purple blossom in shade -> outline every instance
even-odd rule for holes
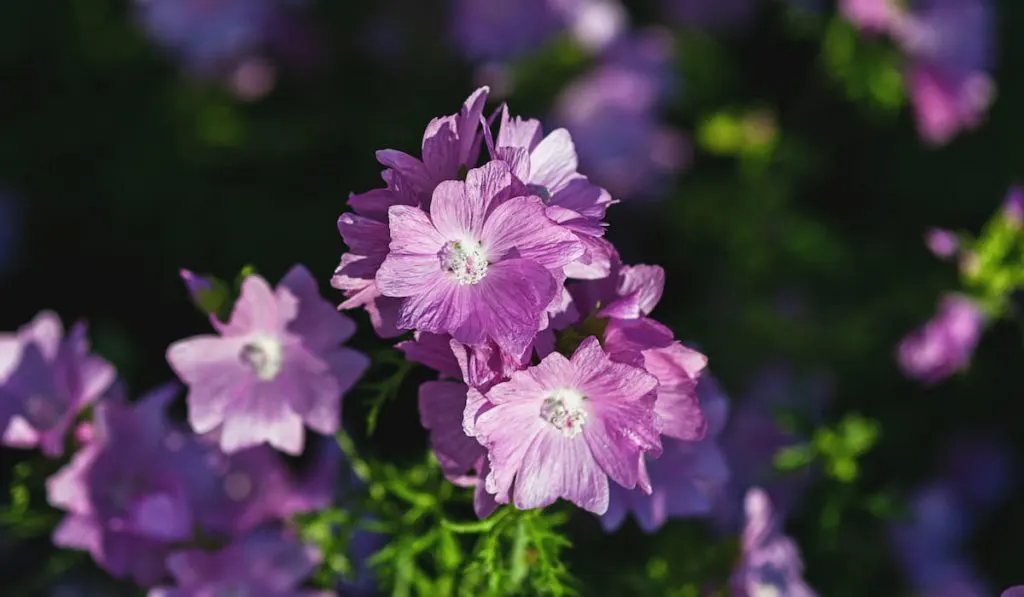
[[[383,337],[395,337],[404,332],[396,327],[400,300],[380,295],[374,280],[377,271],[388,253],[391,236],[388,224],[388,209],[394,205],[420,206],[427,208],[434,190],[441,181],[459,179],[460,171],[476,165],[481,141],[479,131],[480,121],[489,90],[483,87],[474,92],[464,103],[459,113],[432,120],[424,134],[422,146],[422,160],[396,150],[382,150],[377,153],[378,161],[387,168],[382,175],[387,187],[349,196],[348,204],[352,211],[341,215],[338,222],[339,232],[349,250],[343,254],[331,282],[332,286],[344,292],[347,300],[340,305],[340,309],[365,308],[377,333]]]
[[[351,579],[339,581],[338,593],[345,597],[376,597],[379,593],[375,572],[369,564],[369,559],[387,544],[387,537],[383,535],[357,530],[352,535],[349,541],[349,558],[353,561],[355,569]]]
[[[672,439],[663,439],[664,452],[660,458],[645,460],[653,492],[648,496],[638,489],[630,490],[615,486],[611,488],[609,509],[601,518],[602,527],[609,532],[620,527],[629,512],[633,513],[641,529],[649,533],[655,532],[670,518],[697,516],[708,513],[729,476],[728,466],[716,440],[724,426],[728,413],[728,400],[714,379],[704,373],[697,387],[702,409],[707,421],[707,432],[703,439],[695,442]]]
[[[499,503],[513,502],[518,509],[543,508],[561,497],[597,514],[605,514],[609,501],[609,478],[630,490],[640,484],[648,493],[651,489],[641,473],[642,455],[649,452],[660,456],[661,445],[654,414],[656,379],[639,368],[611,361],[594,336],[582,342],[570,360],[556,352],[548,355],[538,365],[513,374],[509,381],[496,385],[487,392],[484,407],[477,409],[466,428],[487,448],[490,471],[486,478],[486,491]],[[481,404],[479,394],[473,390],[467,402]]]
[[[72,461],[46,482],[49,503],[68,513],[52,534],[56,546],[88,551],[99,565],[115,577],[132,579],[141,586],[150,586],[166,578],[164,559],[173,545],[191,538],[194,522],[189,483],[180,473],[196,468],[200,454],[186,441],[167,441],[171,437],[184,438],[183,434],[171,427],[165,417],[166,406],[180,389],[173,384],[154,391],[132,406],[115,399],[106,400],[95,408],[98,437],[73,456]]]
[[[959,436],[950,443],[944,462],[944,478],[948,479],[951,489],[970,512],[991,506],[1007,496],[1013,482],[1013,460],[1011,451],[1004,441],[990,436],[976,434]]]
[[[451,15],[452,37],[460,52],[468,59],[474,61],[503,61],[529,53],[547,41],[565,26],[562,16],[556,8],[557,2],[550,0],[518,0],[512,3],[505,0],[452,0]]]
[[[931,252],[938,257],[944,259],[948,259],[957,255],[959,251],[959,240],[957,236],[954,232],[948,230],[936,228],[931,228],[926,232],[925,239],[926,245]]]
[[[629,28],[629,15],[619,0],[563,0],[558,3],[566,19],[568,28],[572,36],[583,48],[594,52],[603,50],[623,35]]]
[[[91,404],[114,382],[116,375],[114,367],[102,358],[91,353],[85,323],[78,323],[64,336],[62,322],[54,312],[43,311],[16,334],[0,335],[0,404],[5,412],[0,413],[0,425],[4,430],[2,444],[20,448],[39,448],[48,457],[57,457],[63,454],[66,437],[79,412]]]
[[[734,402],[730,411],[729,420],[719,439],[729,465],[731,475],[714,509],[714,521],[719,528],[729,530],[736,528],[742,516],[744,496],[750,487],[760,487],[767,492],[778,515],[786,517],[796,509],[808,484],[812,478],[812,471],[805,469],[783,473],[774,469],[774,456],[780,449],[800,443],[804,439],[780,425],[778,417],[780,410],[788,409],[814,419],[827,397],[829,386],[825,377],[815,376],[805,380],[798,380],[787,366],[776,364],[764,368],[750,383],[751,390],[744,400]]]
[[[880,33],[888,31],[893,24],[899,18],[900,12],[893,0],[839,0],[839,9],[843,16],[862,31],[873,33]]]
[[[990,73],[995,57],[995,18],[990,0],[913,0],[907,12],[901,12],[890,27],[891,33],[907,54],[910,64],[906,77],[920,135],[930,144],[943,145],[961,130],[976,128],[980,123],[992,100],[994,84]]]
[[[1019,586],[1009,588],[1002,593],[1001,597],[1024,597],[1024,584]]]
[[[741,537],[741,558],[733,573],[731,580],[732,596],[737,597],[758,597],[762,595],[776,595],[788,597],[815,597],[817,593],[803,580],[803,564],[798,547],[792,539],[784,535],[780,529],[781,519],[775,514],[770,497],[762,488],[754,487],[747,492],[744,498],[745,522]]]
[[[270,597],[324,596],[334,594],[301,589],[302,585],[319,564],[321,557],[315,548],[300,544],[297,538],[286,532],[270,529],[261,529],[239,538],[219,551],[187,550],[174,553],[167,559],[167,566],[176,581],[176,587],[160,587],[149,590],[148,597],[188,597],[204,595],[249,594]]]
[[[589,182],[587,178],[577,172],[578,161],[572,138],[567,130],[559,128],[544,136],[541,123],[537,120],[509,116],[507,106],[502,106],[499,132],[496,141],[487,138],[492,157],[507,163],[514,177],[548,205],[548,216],[573,232],[583,245],[585,251],[578,261],[566,267],[566,273],[573,277],[586,279],[601,278],[608,274],[612,249],[610,243],[603,241],[605,213],[612,200],[607,191]]]
[[[582,256],[582,246],[572,233],[548,219],[543,202],[535,196],[514,196],[513,178],[505,162],[493,162],[468,172],[466,181],[445,181],[436,188],[429,211],[399,204],[388,209],[391,234],[390,251],[376,274],[376,285],[382,295],[403,298],[397,327],[435,333],[447,333],[461,343],[476,345],[490,339],[511,355],[523,355],[541,326],[541,320],[564,278],[563,267]]]
[[[666,12],[670,18],[680,23],[697,28],[716,30],[730,30],[747,26],[754,19],[761,4],[760,0],[664,0]]]
[[[912,516],[909,521],[894,524],[890,529],[890,537],[895,558],[914,589],[921,595],[929,597],[982,597],[992,593],[979,582],[971,565],[962,557],[966,538],[973,525],[969,511],[957,497],[955,489],[947,482],[939,481],[917,491],[910,503]]]
[[[897,353],[899,364],[907,376],[929,384],[933,384],[967,368],[987,320],[977,304],[969,298],[958,294],[947,294],[942,298],[936,315],[922,327],[911,332],[900,342]]]
[[[1012,224],[1013,226],[1018,228],[1024,225],[1024,192],[1019,186],[1015,186],[1010,189],[1002,206],[1001,211],[1003,218]]]
[[[167,360],[188,387],[189,422],[198,434],[218,429],[222,449],[229,453],[266,442],[278,449],[291,454],[302,452],[305,424],[318,433],[331,434],[337,431],[340,421],[341,395],[354,385],[370,363],[364,354],[338,345],[351,338],[356,326],[320,297],[315,280],[305,267],[296,266],[287,273],[275,291],[258,275],[246,277],[228,324],[210,318],[219,335],[198,336],[176,342],[167,349]]]
[[[553,120],[571,132],[581,165],[591,174],[591,180],[609,190],[617,198],[633,198],[654,195],[671,176],[683,169],[690,162],[690,146],[684,134],[661,123],[661,108],[675,84],[672,69],[672,36],[661,30],[647,30],[619,40],[609,48],[596,68],[568,85],[556,101]]]

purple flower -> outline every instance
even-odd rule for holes
[[[604,215],[612,200],[607,191],[589,182],[587,178],[577,172],[577,157],[571,136],[567,130],[559,128],[545,136],[539,120],[510,117],[506,106],[502,106],[500,127],[496,142],[487,138],[492,157],[507,163],[513,175],[535,195],[539,196],[549,206],[548,215],[575,234],[586,250],[580,260],[567,268],[566,273],[572,277],[588,279],[604,277],[608,274],[612,249],[609,243],[600,239],[604,233]]]
[[[761,3],[757,0],[665,0],[666,10],[671,18],[681,23],[698,28],[718,30],[727,29],[732,29],[748,25],[753,19]]]
[[[554,119],[572,133],[581,164],[591,173],[591,179],[609,190],[614,197],[627,198],[646,196],[656,193],[667,179],[685,167],[689,160],[689,142],[681,133],[662,124],[659,112],[676,85],[672,68],[672,36],[662,30],[648,30],[620,40],[609,48],[598,67],[566,87],[556,102]]]
[[[1024,223],[1024,192],[1019,186],[1012,186],[1005,199],[1001,209],[1002,216],[1016,228],[1020,228]]]
[[[649,496],[639,489],[629,490],[613,486],[611,490],[609,509],[601,519],[602,527],[609,532],[619,528],[629,512],[633,512],[641,529],[649,533],[655,532],[670,518],[696,516],[708,513],[729,475],[728,467],[716,440],[726,421],[729,402],[714,379],[704,373],[698,386],[702,409],[708,424],[705,437],[699,441],[685,441],[674,439],[663,439],[664,452],[659,459],[646,458],[646,465],[653,491]]]
[[[341,395],[353,385],[370,363],[363,354],[339,345],[353,335],[356,326],[320,297],[315,280],[305,268],[296,265],[282,280],[275,292],[263,278],[255,275],[247,277],[228,324],[210,318],[219,335],[198,336],[176,342],[167,349],[167,361],[188,387],[189,422],[198,434],[219,429],[221,448],[230,453],[265,442],[287,453],[299,454],[304,442],[304,423],[318,433],[331,434],[337,431],[340,421]]]
[[[975,302],[963,295],[949,294],[943,297],[936,315],[922,327],[912,332],[901,341],[898,348],[898,360],[905,374],[928,384],[933,384],[957,372],[967,368],[984,327],[986,319]]]
[[[0,335],[0,406],[5,412],[0,418],[0,425],[5,430],[2,442],[6,445],[21,448],[40,448],[47,456],[56,457],[63,453],[65,438],[79,412],[95,401],[114,381],[116,373],[112,365],[90,352],[85,323],[77,323],[64,337],[62,323],[56,314],[45,310],[16,334]]]
[[[814,597],[817,593],[803,581],[803,565],[798,548],[794,541],[780,532],[778,520],[773,513],[771,500],[765,490],[755,487],[749,490],[744,498],[745,524],[741,538],[742,556],[731,577],[732,596],[737,597],[758,597],[762,595],[784,595],[788,597]]]
[[[518,0],[514,3],[503,0],[452,0],[451,25],[454,39],[460,51],[469,59],[475,61],[507,60],[527,53],[544,43],[565,25],[553,0]]]
[[[1019,586],[1011,587],[1002,593],[1001,597],[1024,597],[1024,584]]]
[[[373,280],[389,251],[390,233],[388,222],[388,210],[392,205],[428,206],[434,189],[441,181],[459,179],[460,171],[474,166],[479,154],[480,140],[479,129],[482,112],[489,90],[485,86],[475,91],[464,103],[460,113],[432,120],[425,131],[422,146],[423,161],[397,150],[378,151],[377,159],[388,168],[382,175],[388,187],[351,195],[348,202],[353,211],[341,215],[338,222],[339,232],[349,249],[342,257],[331,282],[332,286],[345,292],[347,300],[340,305],[342,309],[365,307],[378,334],[384,337],[396,337],[403,332],[396,327],[400,299],[382,296]]]
[[[899,18],[900,12],[898,7],[893,0],[839,0],[839,9],[844,17],[863,31],[874,33],[879,33],[888,31],[894,22]]]
[[[1014,465],[1011,452],[1005,442],[993,437],[979,434],[960,436],[951,441],[944,462],[945,478],[949,480],[951,488],[960,500],[970,511],[993,505],[1008,495],[1013,478]]]
[[[925,242],[930,251],[939,258],[946,259],[954,257],[959,251],[959,240],[956,234],[948,230],[936,228],[931,228],[926,233],[925,238]]]
[[[993,84],[990,73],[995,53],[994,43],[995,25],[992,7],[988,0],[914,0],[909,7],[909,12],[901,14],[892,25],[892,34],[902,46],[912,62],[906,76],[920,134],[928,142],[935,145],[945,144],[960,130],[974,128],[979,124],[993,97]]]
[[[163,587],[151,589],[148,597],[187,597],[205,595],[249,594],[270,597],[295,597],[333,594],[301,589],[302,585],[322,559],[316,549],[301,544],[290,534],[274,530],[260,530],[239,538],[219,551],[186,550],[175,553],[168,558],[167,565],[177,584],[177,588]]]
[[[626,488],[648,485],[642,477],[640,463],[644,452],[661,453],[661,446],[654,415],[656,379],[639,368],[611,361],[601,348],[597,338],[590,337],[581,344],[570,360],[558,353],[549,354],[536,366],[513,374],[510,381],[498,384],[487,392],[483,406],[470,415],[469,429],[487,449],[491,470],[486,479],[486,489],[500,503],[512,502],[520,509],[545,507],[561,497],[597,514],[605,514],[609,501],[609,478]],[[480,403],[479,394],[468,402]]]
[[[98,438],[75,454],[70,463],[46,481],[49,504],[69,512],[53,533],[53,541],[56,546],[88,551],[99,565],[116,577],[132,579],[141,586],[151,586],[166,577],[164,559],[174,544],[192,538],[194,519],[189,483],[180,472],[196,468],[200,454],[182,439],[182,434],[171,427],[165,419],[165,407],[179,390],[174,384],[156,390],[131,407],[116,400],[108,400],[96,407]]]
[[[492,338],[504,351],[517,356],[525,351],[541,326],[541,319],[563,279],[562,268],[582,255],[582,247],[574,235],[547,218],[543,202],[535,196],[515,196],[512,175],[504,162],[494,162],[468,172],[466,181],[445,181],[436,188],[429,211],[403,204],[389,208],[390,251],[376,274],[376,285],[382,295],[403,298],[397,327],[433,333],[447,333],[460,342],[474,346]]]

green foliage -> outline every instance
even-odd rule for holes
[[[901,59],[896,49],[881,40],[867,39],[841,16],[835,16],[827,26],[822,43],[822,59],[828,72],[842,87],[847,97],[855,101],[867,101],[869,105],[884,112],[893,112],[905,105],[906,97],[901,70]]]
[[[850,413],[843,418],[835,428],[821,427],[815,431],[811,441],[782,448],[774,455],[774,465],[777,470],[787,472],[806,467],[816,460],[822,463],[827,474],[842,483],[851,483],[857,480],[859,472],[858,460],[874,446],[880,436],[880,426],[877,422],[855,413]]]

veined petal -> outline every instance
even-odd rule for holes
[[[488,217],[483,227],[482,241],[491,261],[499,261],[515,251],[521,257],[535,262],[549,269],[558,269],[579,258],[583,253],[583,247],[572,232],[556,224],[547,218],[543,202],[538,197],[516,197],[498,206]]]

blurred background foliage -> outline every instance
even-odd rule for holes
[[[610,235],[628,262],[660,263],[667,271],[667,290],[654,315],[709,355],[711,369],[734,400],[742,400],[754,375],[769,363],[782,363],[799,375],[827,371],[833,392],[820,419],[841,436],[846,412],[865,416],[876,443],[851,474],[821,475],[789,529],[802,546],[809,582],[825,597],[906,594],[889,552],[885,526],[909,491],[935,475],[949,438],[963,431],[1011,439],[1019,462],[1021,329],[1005,321],[988,330],[969,372],[930,388],[903,378],[892,355],[899,338],[930,316],[942,291],[956,287],[956,269],[934,258],[921,241],[929,225],[976,232],[997,208],[1024,165],[1024,42],[1013,34],[1024,19],[1024,3],[998,2],[997,98],[983,127],[935,150],[919,141],[904,97],[895,50],[864,39],[829,9],[802,12],[780,2],[767,3],[750,31],[720,35],[678,30],[675,63],[684,85],[665,118],[694,137],[692,166],[654,198],[625,198],[610,211]],[[0,329],[14,330],[44,307],[90,322],[95,348],[114,363],[137,391],[170,378],[163,356],[169,342],[203,331],[207,325],[187,299],[177,272],[182,267],[230,279],[247,263],[275,281],[292,264],[302,262],[326,284],[343,248],[334,225],[349,193],[379,185],[376,148],[417,150],[424,125],[434,116],[451,113],[476,85],[472,67],[450,47],[441,2],[348,2],[321,0],[308,7],[323,54],[316,62],[281,74],[268,96],[244,102],[221,87],[187,76],[135,27],[130,7],[118,0],[37,0],[0,4],[0,70],[6,85],[0,100],[0,181],[10,204],[0,215],[12,258],[0,281]],[[716,566],[726,575],[736,546],[713,544],[699,523],[673,521],[652,539],[629,524],[610,542],[590,516],[572,520],[571,569],[590,587],[606,587],[606,594],[697,595],[681,588]],[[561,38],[515,66],[509,102],[517,114],[545,116],[568,78],[585,70],[590,59]],[[984,519],[969,551],[980,570],[997,588],[1023,581],[1018,536],[1024,525],[1024,502],[1010,497]],[[425,446],[409,389],[384,407],[372,443],[391,456],[417,458]],[[41,577],[56,561],[46,538],[4,537],[2,584]],[[644,1],[629,5],[635,25],[655,24],[660,14]],[[361,312],[357,347],[370,350],[382,347]],[[346,419],[366,415],[358,394],[348,398]],[[818,452],[841,451],[835,439],[814,439]],[[21,453],[3,451],[8,482]]]

